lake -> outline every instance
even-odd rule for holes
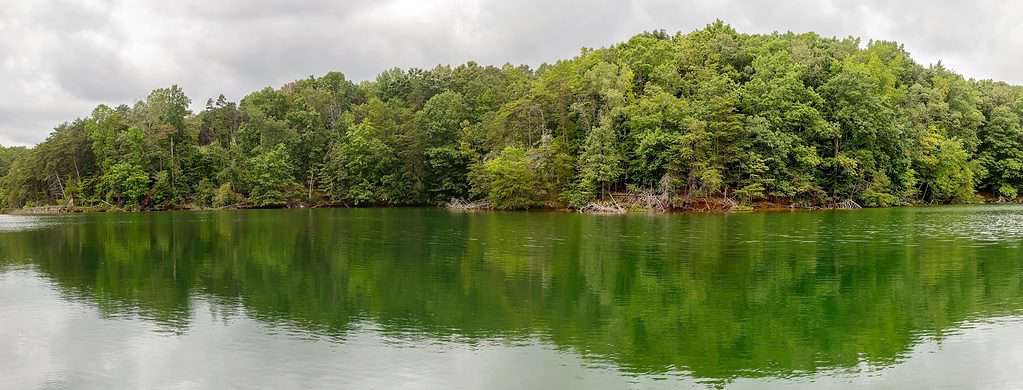
[[[550,212],[454,213],[438,209],[340,209],[104,214],[40,217],[0,216],[0,389],[214,389],[239,388],[464,389],[888,388],[1018,388],[1023,386],[1023,233],[1023,206],[975,206],[930,208],[733,214],[600,216]]]

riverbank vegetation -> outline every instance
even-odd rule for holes
[[[157,89],[135,105],[99,106],[88,116],[58,126],[44,142],[30,149],[0,149],[0,206],[53,205],[100,205],[128,209],[167,209],[189,207],[376,206],[443,204],[453,199],[503,209],[547,207],[618,207],[614,193],[667,209],[766,204],[805,207],[830,207],[847,204],[879,207],[923,203],[973,202],[982,199],[1015,200],[1023,186],[1023,89],[1000,82],[968,80],[938,64],[922,67],[898,43],[822,37],[812,33],[742,34],[720,21],[690,34],[644,33],[609,48],[583,49],[577,57],[537,67],[466,65],[386,70],[374,80],[354,83],[337,71],[250,93],[236,104],[221,96],[208,100],[202,112],[190,112],[191,101],[179,87]]]

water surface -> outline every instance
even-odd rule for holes
[[[137,389],[310,388],[394,389],[851,388],[1017,388],[1023,386],[1023,208],[1004,206],[722,215],[594,216],[563,213],[454,213],[431,209],[357,209],[107,214],[48,217],[0,216],[0,389]]]

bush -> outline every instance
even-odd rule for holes
[[[212,205],[215,207],[222,207],[231,206],[239,203],[243,199],[239,194],[235,192],[231,183],[223,183],[217,190],[212,200]]]
[[[105,189],[106,194],[106,198],[112,202],[129,206],[138,206],[141,202],[149,188],[149,179],[144,170],[133,164],[125,162],[121,162],[112,166],[109,171],[101,179],[101,187]]]
[[[755,200],[760,199],[764,197],[765,190],[764,186],[760,183],[755,182],[747,185],[740,189],[736,191],[736,195],[740,198],[742,204],[747,205],[751,204]]]
[[[507,147],[495,158],[485,162],[483,166],[483,174],[485,178],[487,190],[487,197],[493,207],[500,209],[526,209],[542,205],[542,201],[536,199],[536,176],[534,170],[530,167],[528,155],[523,148],[515,147]]]
[[[250,199],[258,207],[272,207],[285,205],[289,199],[289,195],[295,186],[291,174],[293,168],[288,158],[288,153],[285,145],[279,144],[274,148],[252,158],[251,164],[254,174]]]
[[[215,190],[213,185],[209,180],[204,178],[198,184],[196,188],[195,202],[199,206],[204,208],[212,206],[217,195],[217,191]]]
[[[998,189],[999,195],[1010,200],[1018,198],[1018,192],[1016,188],[1009,184],[1002,184]]]
[[[156,177],[153,194],[153,199],[154,205],[158,208],[165,208],[173,206],[175,196],[174,195],[174,190],[171,181],[169,172],[165,170],[159,172]]]

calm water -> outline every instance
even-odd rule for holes
[[[0,389],[194,389],[253,388],[449,389],[800,388],[1023,388],[1023,227],[1022,207],[966,207],[729,215],[592,216],[563,213],[456,213],[427,209],[302,210],[18,217],[0,215]]]

